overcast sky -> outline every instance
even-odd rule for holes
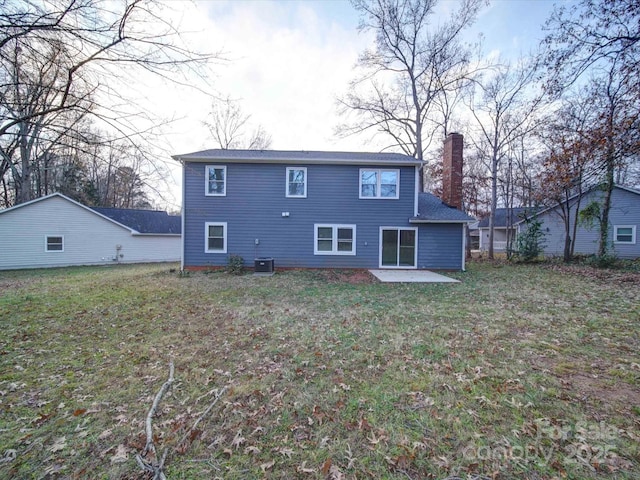
[[[347,0],[268,1],[264,0],[216,0],[181,4],[171,3],[182,29],[190,31],[189,40],[198,44],[193,47],[213,51],[223,50],[228,61],[214,68],[215,76],[206,81],[212,91],[237,99],[254,124],[261,124],[272,137],[272,148],[287,150],[339,150],[374,151],[382,148],[366,136],[339,139],[334,136],[334,128],[340,122],[335,101],[336,97],[344,93],[354,75],[353,68],[359,53],[373,42],[373,35],[357,32],[359,17]],[[542,37],[541,26],[554,8],[555,0],[493,0],[480,14],[467,39],[473,42],[483,35],[484,53],[515,58],[533,51]],[[215,147],[202,124],[210,110],[209,100],[189,89],[174,89],[168,94],[164,91],[161,99],[150,98],[165,115],[177,119],[170,128],[167,141],[172,154],[185,153]],[[456,0],[443,0],[438,7],[444,12],[456,6]],[[176,185],[180,184],[179,168],[173,167]],[[180,204],[179,188],[175,192],[175,206]]]

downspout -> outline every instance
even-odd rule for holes
[[[422,170],[424,165],[414,167],[415,171],[415,176],[414,183],[415,181],[414,200],[414,209],[413,216],[416,217],[418,216],[418,209],[420,182],[420,177],[423,173]]]
[[[462,226],[462,272],[466,271],[466,230],[468,227],[468,223],[463,223]]]
[[[185,261],[185,234],[186,198],[185,191],[186,193],[186,166],[184,161],[180,160],[182,167],[182,192],[181,197],[182,197],[181,220],[181,260],[180,269],[182,273],[184,271]]]

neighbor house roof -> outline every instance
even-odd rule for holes
[[[101,207],[89,207],[93,210],[101,214],[142,234],[181,234],[181,217],[169,215],[164,211],[157,211],[141,209],[128,209]]]
[[[58,192],[1,210],[0,214],[26,207],[26,206],[43,202],[55,197],[58,197],[109,221],[129,231],[134,235],[181,235],[181,217],[177,216],[171,216],[163,211],[155,211],[147,210],[88,207]]]
[[[410,223],[469,223],[475,221],[475,219],[458,209],[445,203],[438,197],[429,193],[420,193],[418,197],[418,216],[410,218]]]
[[[239,163],[280,163],[339,164],[393,165],[404,166],[421,166],[422,162],[410,156],[397,153],[379,153],[323,151],[298,151],[276,150],[243,150],[221,149],[210,149],[201,151],[173,156],[172,158],[179,161],[202,162],[221,161]]]
[[[597,185],[586,190],[580,194],[575,194],[566,200],[562,202],[563,204],[567,202],[571,202],[581,195],[583,196],[600,187],[601,186]],[[640,190],[620,185],[614,185],[613,189],[618,189],[626,191],[634,194],[640,196]],[[544,208],[539,209],[535,212],[535,216],[539,216],[557,208],[558,208],[558,204],[552,206]],[[516,224],[521,222],[525,219],[518,219],[513,223]]]
[[[495,215],[494,227],[501,228],[506,228],[507,224],[507,219],[510,218],[510,226],[514,225],[523,219],[524,215],[532,215],[539,211],[539,208],[531,207],[515,207],[510,209],[504,208],[496,208]],[[488,216],[480,220],[477,228],[489,228],[489,218]],[[510,212],[510,217],[508,216]]]

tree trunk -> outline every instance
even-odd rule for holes
[[[497,206],[497,170],[498,164],[497,157],[497,153],[494,150],[492,162],[492,173],[491,196],[491,204],[489,222],[489,242],[488,259],[494,259],[494,238],[495,218],[495,214]]]

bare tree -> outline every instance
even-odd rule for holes
[[[587,79],[592,92],[591,100],[599,111],[589,131],[590,143],[598,147],[595,152],[601,175],[602,188],[604,192],[602,204],[597,206],[600,231],[599,256],[607,254],[610,201],[616,177],[616,170],[620,170],[633,161],[637,162],[640,143],[638,139],[640,108],[640,5],[635,0],[583,0],[569,9],[557,8],[547,23],[549,33],[544,42],[545,61],[549,68],[548,86],[551,93],[559,94]]]
[[[272,140],[270,136],[260,124],[253,130],[249,131],[251,115],[243,113],[239,103],[227,96],[226,98],[214,101],[208,120],[204,122],[206,127],[208,128],[214,140],[221,149],[235,149],[240,148],[247,149],[264,150],[270,148]]]
[[[31,173],[36,151],[42,151],[41,141],[53,142],[60,126],[73,127],[62,122],[88,115],[98,119],[122,137],[132,140],[140,127],[129,121],[116,105],[130,105],[135,102],[122,92],[133,77],[149,74],[180,83],[189,69],[193,72],[215,56],[194,53],[181,42],[179,33],[162,14],[167,7],[152,0],[126,0],[122,2],[111,2],[107,0],[5,0],[0,11],[0,157],[3,175],[10,171],[17,190],[15,202],[29,201],[35,191]],[[3,176],[3,186],[8,184]]]
[[[451,118],[452,93],[456,92],[470,75],[471,52],[469,48],[461,44],[460,33],[473,23],[483,0],[463,0],[459,9],[445,22],[438,24],[434,22],[436,0],[353,0],[352,3],[361,16],[360,30],[376,32],[375,48],[361,53],[357,65],[364,73],[352,82],[348,94],[339,100],[343,114],[354,113],[356,119],[337,128],[342,135],[358,134],[368,131],[385,134],[390,140],[389,149],[396,148],[419,160],[424,160],[424,155],[436,133],[438,124],[446,131]],[[436,114],[436,108],[440,108],[440,118]]]
[[[545,62],[550,72],[550,86],[555,90],[561,90],[571,86],[585,74],[604,63],[608,63],[616,58],[620,69],[629,73],[638,69],[640,38],[640,4],[635,0],[582,0],[569,6],[561,5],[556,8],[546,23],[546,28],[549,32],[543,43]]]
[[[492,74],[486,76],[486,80],[478,82],[470,97],[469,108],[477,126],[476,134],[471,136],[476,148],[483,151],[490,174],[491,182],[491,201],[489,219],[489,244],[488,257],[494,259],[494,244],[495,212],[497,207],[499,170],[503,160],[509,156],[509,150],[517,139],[531,132],[535,127],[535,112],[541,101],[541,96],[531,96],[531,88],[534,78],[535,66],[522,63],[515,66],[508,64],[497,66]],[[478,89],[481,95],[475,95]]]

